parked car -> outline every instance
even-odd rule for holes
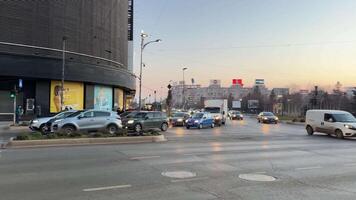
[[[329,135],[334,135],[341,139],[345,137],[352,137],[356,136],[356,118],[351,114],[349,112],[337,110],[308,110],[306,114],[306,128],[308,135],[313,135],[314,131],[315,132],[325,133]]]
[[[177,112],[172,114],[172,117],[170,117],[170,122],[172,125],[173,126],[185,126],[185,122],[189,117],[190,115],[188,113],[182,112]]]
[[[230,120],[235,120],[235,119],[239,120],[243,120],[243,114],[239,111],[231,111],[230,110],[229,115]]]
[[[186,120],[186,128],[189,129],[193,127],[201,129],[205,127],[209,127],[214,128],[215,125],[214,120],[214,119],[211,113],[203,112],[199,113],[195,113],[193,116]]]
[[[81,132],[84,131],[105,131],[111,134],[115,134],[121,127],[122,129],[122,124],[120,116],[116,112],[100,110],[86,110],[82,111],[78,111],[67,117],[63,119],[57,120],[53,122],[51,130],[54,132],[62,132],[69,135],[77,131]]]
[[[47,117],[37,118],[30,121],[30,123],[29,128],[34,131],[39,131],[43,133],[45,133],[49,131],[51,126],[47,126],[47,124],[50,120],[51,121],[62,119],[70,115],[75,112],[77,112],[74,110],[67,110],[69,111],[64,111],[57,114],[51,117]]]
[[[124,118],[123,119],[123,124],[126,129],[140,133],[144,130],[157,128],[161,130],[162,131],[166,131],[168,128],[168,119],[165,113],[156,111],[143,111],[139,112],[134,113],[136,114],[129,115]]]
[[[258,123],[273,123],[277,124],[279,121],[278,117],[276,116],[271,112],[261,112],[257,117]]]

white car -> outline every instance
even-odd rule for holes
[[[75,112],[77,112],[74,110],[67,110],[69,111],[64,111],[57,114],[51,117],[47,117],[37,118],[30,121],[30,123],[29,128],[34,131],[40,131],[43,133],[47,132],[47,131],[51,128],[46,126],[47,122],[51,120],[57,120],[62,119],[70,115]]]
[[[306,128],[308,135],[313,135],[314,131],[315,132],[325,133],[329,135],[334,135],[341,139],[345,137],[352,137],[356,136],[356,118],[351,114],[349,112],[337,110],[308,110],[306,114]]]

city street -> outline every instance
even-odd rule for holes
[[[106,200],[111,199],[180,200],[195,199],[295,199],[355,199],[356,193],[356,140],[350,139],[341,140],[320,134],[308,137],[303,126],[284,124],[258,124],[254,118],[247,118],[243,121],[229,121],[226,126],[198,130],[194,129],[190,130],[180,127],[171,128],[165,134],[169,142],[140,144],[84,146],[53,148],[13,149],[3,149],[0,153],[0,200],[13,200],[24,199],[28,200],[61,199],[71,200],[94,199]],[[242,174],[254,174],[272,176],[270,180],[266,182],[245,180],[238,177]],[[170,174],[186,176],[185,178],[170,178],[161,174]],[[182,173],[169,173],[178,171]]]

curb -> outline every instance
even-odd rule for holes
[[[10,140],[5,147],[8,148],[27,148],[50,147],[72,146],[89,145],[101,145],[110,144],[108,145],[117,144],[131,144],[142,143],[159,142],[163,142],[167,141],[163,134],[158,136],[148,136],[126,137],[121,137],[99,138],[88,138],[66,139],[59,139],[37,140],[24,140],[20,141]]]

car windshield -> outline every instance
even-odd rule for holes
[[[343,122],[356,123],[356,119],[353,115],[349,114],[332,114],[332,115],[336,122]]]
[[[148,114],[146,113],[136,113],[129,118],[143,118]]]
[[[197,113],[193,115],[192,118],[195,119],[201,119],[203,117],[204,113]]]
[[[240,114],[240,112],[239,111],[236,111],[232,112],[232,114]]]
[[[220,113],[220,108],[218,107],[207,107],[203,110],[206,112],[213,113]]]
[[[265,112],[264,111],[263,116],[274,116],[274,114],[270,112]]]
[[[71,114],[66,117],[67,118],[75,117],[79,115],[83,112],[85,111],[77,111]]]
[[[137,114],[137,112],[126,112],[124,113],[123,113],[119,116],[122,118],[131,118]]]
[[[184,117],[185,115],[185,113],[175,113],[171,116],[174,117]]]

